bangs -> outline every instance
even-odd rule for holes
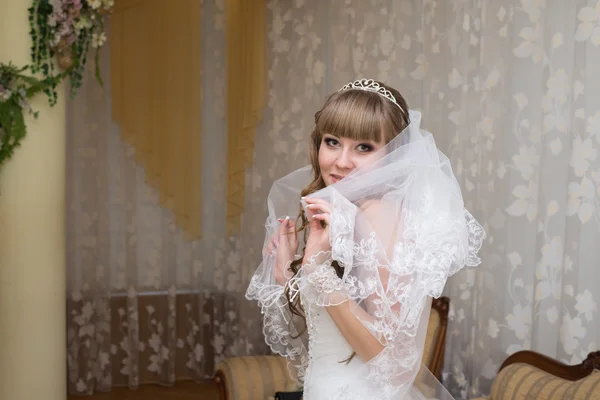
[[[382,100],[385,101],[380,95],[368,92],[355,90],[350,90],[341,92],[324,107],[319,117],[316,128],[321,135],[328,134],[357,141],[373,141],[377,143],[381,142],[384,137],[384,130],[389,127],[384,126],[385,122]]]

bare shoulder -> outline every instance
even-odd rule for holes
[[[362,215],[372,222],[377,222],[378,224],[391,225],[395,226],[401,218],[401,211],[398,203],[390,199],[369,199],[362,204],[360,208]]]
[[[375,199],[369,199],[361,204],[360,208],[363,213],[369,214],[373,214],[388,210],[390,210],[393,206],[393,202],[389,200]]]
[[[362,204],[360,208],[363,215],[370,224],[372,228],[377,234],[387,248],[395,243],[397,238],[398,230],[401,226],[401,211],[398,203],[390,199],[369,199]]]

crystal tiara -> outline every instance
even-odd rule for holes
[[[399,105],[394,97],[391,92],[372,79],[360,79],[349,83],[343,86],[339,91],[354,89],[374,92],[384,97],[396,105],[400,110],[404,111],[400,105]]]

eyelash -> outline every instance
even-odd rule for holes
[[[340,143],[335,139],[331,138],[325,138],[324,140],[327,145],[332,147]],[[372,146],[368,144],[359,144],[358,147],[362,147],[361,146],[365,149],[360,152],[370,152],[373,150],[373,146]]]

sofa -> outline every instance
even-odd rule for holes
[[[285,358],[277,355],[263,355],[259,356],[233,357],[226,359],[218,364],[214,378],[219,390],[220,400],[261,400],[272,399],[276,392],[286,392],[298,389],[288,374]],[[449,301],[447,297],[432,300],[432,306],[424,349],[423,362],[436,377],[441,380],[441,371],[444,359],[444,353],[448,321]]]
[[[600,351],[590,353],[586,359],[581,364],[570,366],[538,353],[531,351],[520,351],[512,355],[505,360],[493,382],[489,397],[476,399],[475,400],[572,400],[600,400]]]

